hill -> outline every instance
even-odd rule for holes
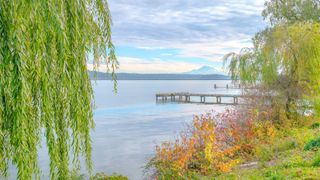
[[[120,80],[230,80],[230,77],[228,76],[223,75],[219,74],[148,74],[128,73],[117,73],[117,79]],[[105,73],[101,72],[96,72],[89,71],[89,75],[91,79],[104,80],[110,80],[112,79],[110,74]]]

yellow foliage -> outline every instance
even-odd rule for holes
[[[182,177],[185,173],[196,172],[204,175],[221,173],[224,172],[228,172],[241,161],[235,158],[235,153],[239,150],[240,146],[231,146],[222,141],[218,141],[216,126],[213,119],[209,116],[203,116],[195,118],[192,125],[187,132],[181,134],[181,136],[173,143],[166,142],[156,148],[156,155],[152,162],[154,167],[159,171],[168,172],[168,171]]]
[[[277,129],[275,125],[270,121],[265,121],[261,122],[256,122],[254,126],[254,129],[255,139],[269,141],[267,140],[271,140],[277,136]]]

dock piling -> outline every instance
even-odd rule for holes
[[[156,101],[159,102],[163,103],[168,102],[190,103],[210,104],[215,104],[234,105],[238,105],[239,103],[239,98],[243,98],[243,95],[235,94],[210,94],[192,93],[164,93],[160,94],[156,94]],[[234,101],[227,100],[229,101],[222,102],[222,98],[223,100],[225,98],[232,98],[233,100]],[[215,98],[215,100],[209,100],[206,98],[211,98]],[[193,97],[192,99],[191,101],[191,97]],[[198,98],[198,100],[195,99]]]

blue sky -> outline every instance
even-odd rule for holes
[[[222,56],[227,53],[233,51],[237,52],[243,47],[251,47],[251,37],[265,26],[261,13],[264,4],[264,0],[109,0],[109,5],[113,19],[113,41],[115,45],[120,67],[119,72],[152,73],[172,73],[185,72],[206,65],[212,66],[218,68],[222,68]]]

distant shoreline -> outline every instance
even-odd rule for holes
[[[205,75],[197,74],[147,74],[127,73],[117,73],[117,80],[232,80],[229,76],[217,74],[209,74]],[[112,80],[112,78],[111,74],[104,73],[100,72],[95,72],[89,71],[89,73],[90,79],[95,80]]]

